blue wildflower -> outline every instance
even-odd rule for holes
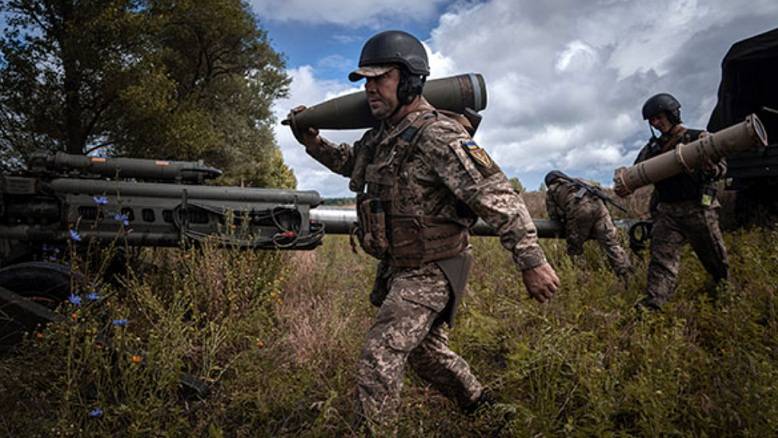
[[[113,325],[119,327],[126,327],[128,323],[128,320],[126,319],[116,319],[112,321],[112,323]]]
[[[88,293],[86,296],[87,300],[91,301],[92,302],[98,301],[100,299],[100,295],[96,292],[93,291],[93,292]]]
[[[124,226],[128,226],[129,224],[129,219],[127,215],[122,213],[117,213],[113,216],[115,220],[121,222]]]
[[[69,229],[69,235],[70,239],[76,242],[78,242],[82,240],[81,236],[80,235],[77,231],[73,229]]]
[[[96,418],[100,417],[103,415],[103,411],[101,408],[97,407],[95,407],[88,413],[89,417]]]
[[[81,297],[75,294],[73,294],[71,293],[68,298],[68,301],[72,304],[76,306],[80,306],[81,304]]]
[[[105,196],[94,196],[93,199],[96,204],[100,206],[105,205],[108,203],[108,198]]]

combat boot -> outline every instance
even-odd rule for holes
[[[622,293],[626,293],[628,291],[630,284],[630,276],[626,273],[621,272],[623,273],[617,273],[616,276],[618,281],[618,285],[622,288]]]
[[[636,303],[634,307],[636,314],[637,319],[640,320],[646,315],[652,313],[657,313],[661,312],[661,306],[652,299],[650,297],[646,297]]]
[[[488,429],[490,436],[498,436],[503,429],[514,419],[517,417],[517,410],[515,405],[507,403],[498,402],[491,390],[484,389],[478,399],[463,409],[468,415],[472,417],[486,429]]]
[[[634,266],[628,266],[619,270],[615,274],[621,284],[624,292],[628,292],[629,288],[633,282],[636,273]]]

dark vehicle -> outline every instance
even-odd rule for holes
[[[778,131],[778,28],[765,33],[734,43],[722,61],[722,77],[718,93],[718,101],[707,126],[708,131],[715,132],[740,122],[749,114],[756,113],[760,118],[765,128],[770,146],[760,151],[743,152],[728,158],[727,188],[736,191],[735,212],[739,225],[764,223],[778,216]]]
[[[65,265],[49,261],[52,252],[62,254],[69,248],[85,248],[93,241],[103,245],[115,244],[119,247],[174,247],[212,239],[224,246],[248,249],[312,249],[319,245],[323,236],[323,225],[310,222],[309,212],[321,203],[318,192],[205,185],[204,181],[221,175],[221,171],[198,162],[92,157],[59,153],[33,156],[24,171],[0,175],[0,348],[15,345],[24,331],[34,328],[36,324],[55,320],[57,315],[51,311],[69,296],[72,284],[78,280]]]

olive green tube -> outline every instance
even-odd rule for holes
[[[751,114],[742,122],[714,133],[710,133],[693,142],[680,145],[674,149],[642,162],[628,168],[623,167],[616,169],[614,177],[615,189],[617,193],[631,193],[639,188],[674,176],[684,171],[691,171],[700,166],[703,161],[707,158],[714,162],[731,154],[765,146],[767,145],[767,134],[760,120],[755,114]]]
[[[112,178],[132,178],[167,181],[201,182],[206,179],[216,178],[222,174],[221,170],[206,165],[201,161],[179,161],[125,158],[112,158],[94,157],[58,152],[52,155],[40,155],[33,158],[30,162],[32,168],[39,167],[43,170],[64,171],[77,171],[83,174],[92,174]]]
[[[310,210],[310,217],[312,222],[323,224],[326,235],[351,234],[357,221],[357,216],[355,208],[346,208],[321,207]],[[564,236],[564,229],[560,223],[552,220],[544,219],[533,219],[539,237],[544,238],[554,238]],[[495,230],[480,219],[470,230],[471,234],[479,236],[497,236]]]
[[[250,188],[221,186],[214,186],[179,184],[165,184],[125,181],[109,181],[93,179],[65,178],[56,178],[44,184],[45,189],[63,195],[83,194],[91,196],[96,195],[134,197],[152,197],[157,199],[170,198],[181,199],[185,197],[191,201],[213,200],[227,202],[258,203],[317,206],[322,202],[319,193],[311,190],[301,191],[282,189]]]
[[[326,101],[308,108],[283,121],[284,124],[292,124],[297,130],[304,130],[310,127],[325,129],[345,130],[350,129],[363,129],[376,126],[379,122],[371,115],[364,90]],[[467,108],[477,112],[486,108],[487,100],[486,86],[482,74],[472,73],[427,81],[424,87],[423,96],[436,108],[463,114]]]

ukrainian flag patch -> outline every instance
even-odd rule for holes
[[[483,168],[488,169],[492,168],[494,164],[493,162],[485,150],[479,147],[475,141],[471,139],[462,143],[463,147],[468,154],[476,163],[478,165]]]

